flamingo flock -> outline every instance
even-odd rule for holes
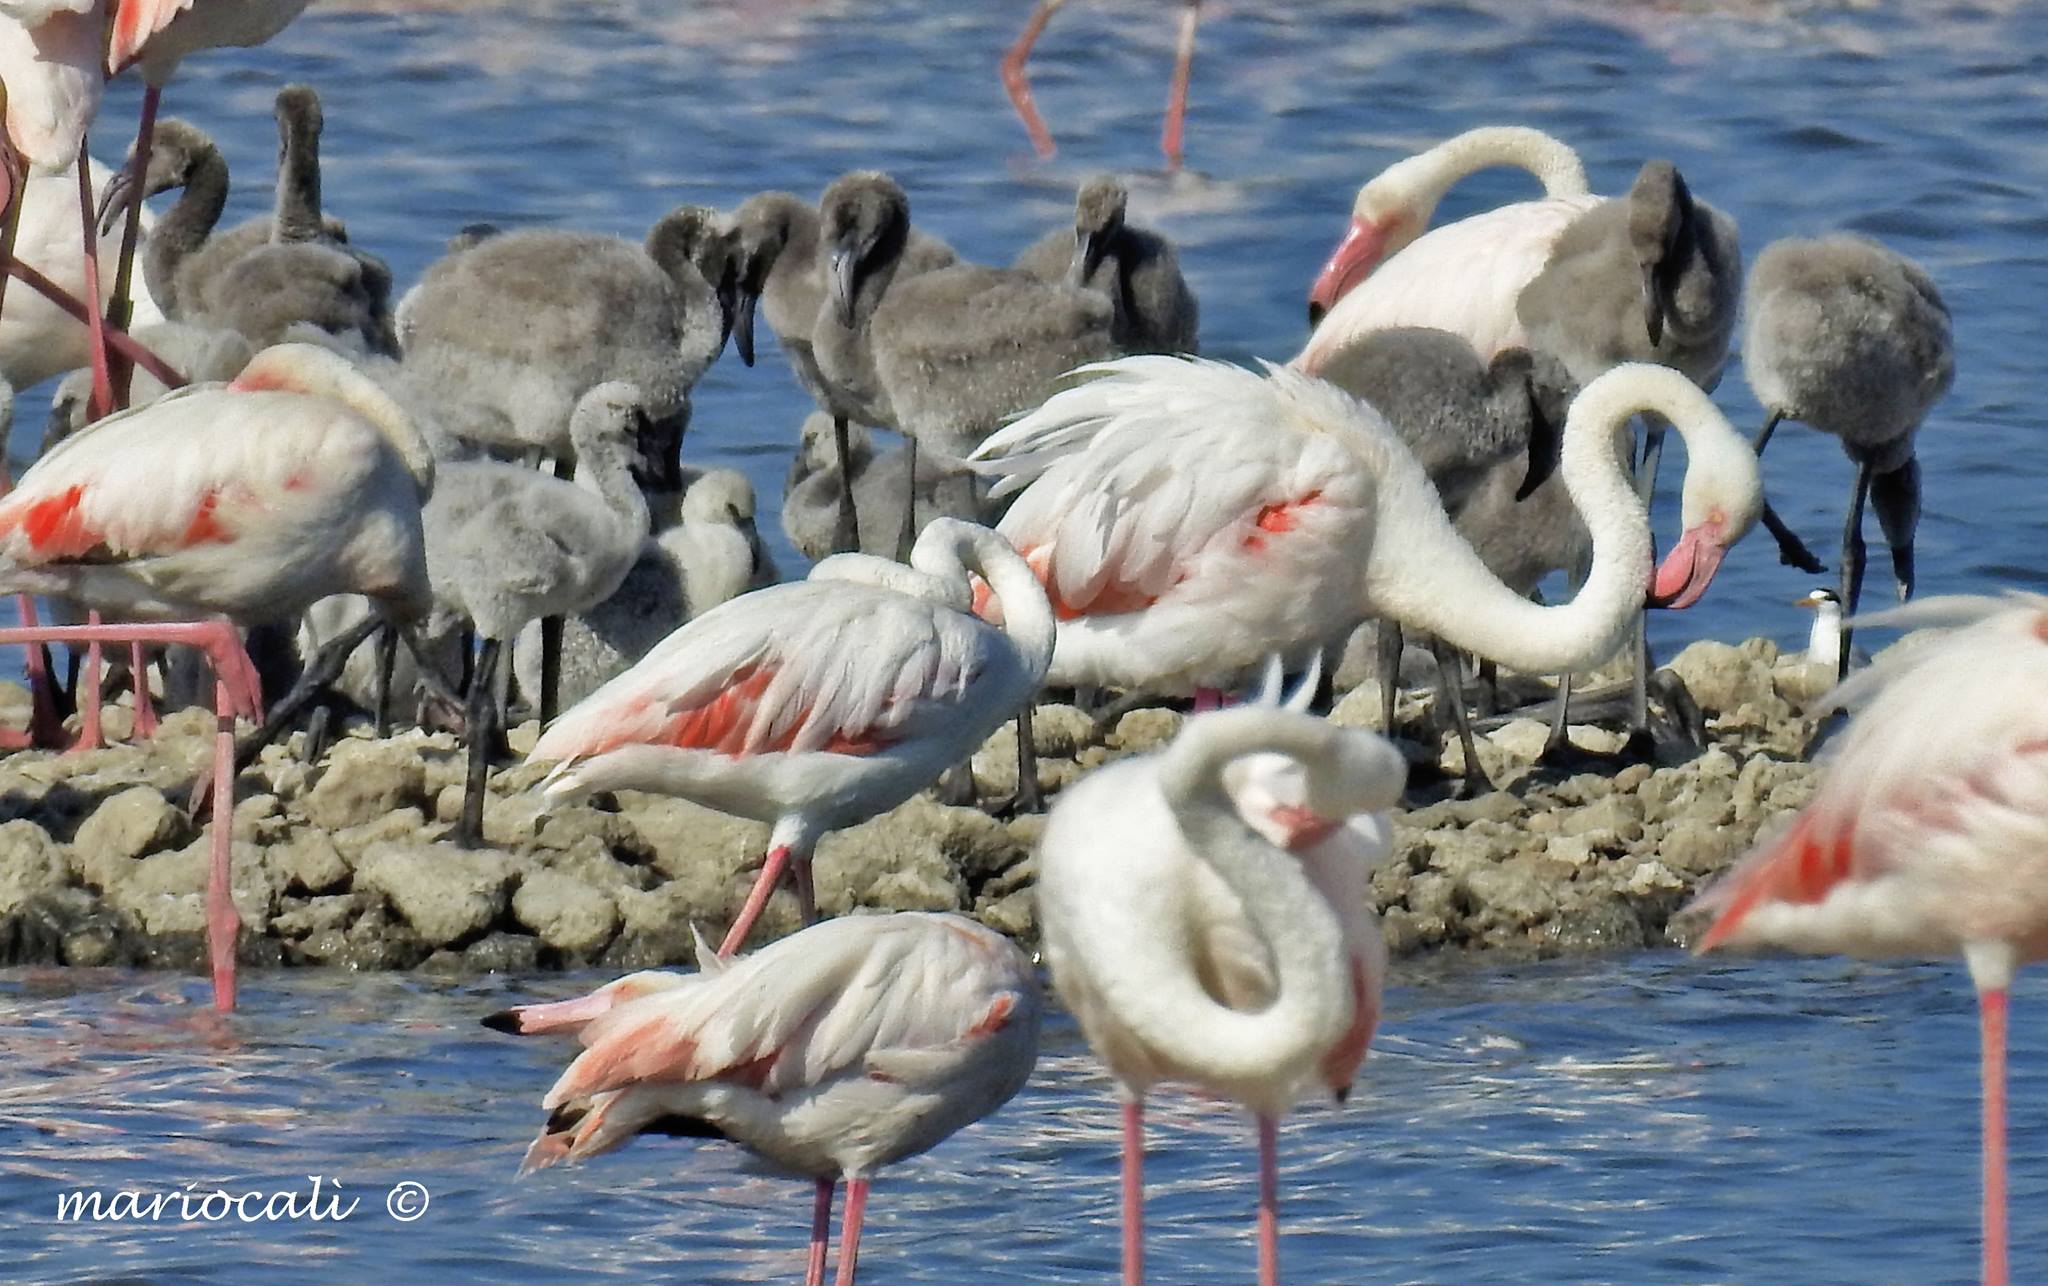
[[[547,802],[622,790],[669,795],[772,827],[759,869],[716,947],[699,936],[694,973],[636,972],[580,997],[520,1005],[484,1020],[505,1033],[572,1036],[582,1048],[547,1092],[522,1172],[589,1159],[647,1133],[730,1140],[814,1186],[806,1281],[824,1281],[837,1186],[846,1185],[836,1280],[853,1282],[872,1176],[1001,1108],[1032,1073],[1044,1000],[1020,947],[965,916],[908,912],[819,922],[811,866],[819,840],[932,789],[975,804],[967,758],[1013,720],[1020,744],[1015,810],[1040,805],[1028,715],[1047,689],[1193,703],[1165,749],[1103,765],[1055,797],[1038,843],[1040,925],[1052,985],[1113,1077],[1122,1107],[1122,1277],[1144,1279],[1143,1102],[1171,1082],[1245,1106],[1255,1121],[1258,1280],[1280,1279],[1278,1123],[1306,1092],[1347,1095],[1376,1034],[1387,961],[1369,891],[1408,778],[1389,686],[1380,730],[1340,727],[1316,712],[1325,660],[1362,624],[1431,638],[1466,748],[1467,789],[1483,790],[1456,675],[1467,657],[1561,680],[1556,729],[1566,724],[1573,675],[1640,641],[1642,610],[1690,608],[1759,521],[1793,566],[1820,566],[1766,502],[1761,455],[1785,420],[1835,435],[1856,467],[1837,591],[1816,591],[1813,653],[1848,679],[1832,699],[1857,710],[1808,809],[1698,901],[1700,946],[1964,955],[1983,1009],[1984,1278],[2005,1280],[2005,993],[2017,966],[2048,953],[2048,906],[2023,895],[2048,844],[2048,599],[1930,600],[1897,618],[1951,630],[1848,675],[1867,505],[1876,508],[1902,599],[1911,593],[1922,478],[1914,436],[1954,379],[1948,311],[1929,275],[1884,246],[1847,235],[1772,244],[1745,278],[1736,228],[1666,158],[1646,158],[1623,195],[1596,197],[1572,148],[1530,127],[1483,126],[1392,163],[1363,184],[1308,301],[1313,333],[1290,361],[1251,368],[1198,356],[1198,305],[1171,240],[1130,222],[1121,181],[1091,177],[1064,224],[999,268],[968,263],[913,217],[905,186],[877,170],[842,175],[815,200],[766,191],[732,212],[677,204],[636,241],[564,229],[463,228],[409,293],[321,204],[319,99],[304,85],[281,92],[273,215],[223,231],[227,162],[204,133],[157,110],[178,62],[213,46],[262,44],[298,15],[306,0],[1,0],[0,370],[17,386],[79,368],[47,449],[0,498],[0,591],[20,595],[39,718],[17,741],[50,741],[56,701],[41,644],[91,648],[78,700],[86,742],[96,738],[100,648],[130,644],[140,730],[152,695],[144,646],[197,647],[217,674],[207,931],[216,1005],[234,1006],[238,923],[227,881],[234,774],[312,702],[359,700],[385,725],[394,684],[454,715],[470,757],[455,841],[481,845],[505,720],[522,701],[546,724],[528,754]],[[745,482],[682,466],[694,387],[731,339],[751,366],[758,309],[817,405],[783,513],[822,555],[801,580],[766,585]],[[106,81],[135,67],[147,89],[124,169],[97,172],[85,147]],[[1437,206],[1463,177],[1494,165],[1528,170],[1545,194],[1431,228]],[[252,630],[319,635],[289,693],[265,692],[244,646]],[[629,621],[558,717],[564,622]],[[1770,420],[1745,440],[1712,402],[1737,334]],[[1686,442],[1679,527],[1659,558],[1648,505],[1665,430]],[[1059,0],[1041,0],[1002,79],[1041,154],[1052,150],[1024,65]],[[1178,169],[1199,3],[1185,0],[1162,151]],[[803,929],[742,955],[785,882]],[[1561,569],[1577,580],[1567,602],[1533,602],[1534,581]],[[346,669],[369,638],[381,640],[368,696]],[[874,432],[900,433],[901,456],[877,459]],[[152,219],[143,197],[176,188],[176,205]],[[652,593],[649,561],[688,592]]]

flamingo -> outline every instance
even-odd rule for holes
[[[1349,226],[1309,292],[1309,318],[1313,327],[1383,262],[1421,238],[1441,199],[1461,179],[1486,168],[1509,166],[1526,170],[1540,181],[1546,194],[1542,200],[1519,202],[1436,229],[1420,259],[1439,265],[1463,261],[1487,275],[1506,273],[1557,234],[1574,216],[1601,200],[1590,194],[1583,165],[1573,148],[1543,131],[1521,126],[1487,126],[1474,128],[1387,167],[1358,190]],[[1476,264],[1464,258],[1475,251],[1483,256]],[[1491,348],[1513,346],[1509,340]]]
[[[1174,694],[1228,687],[1275,651],[1296,659],[1346,634],[1365,616],[1388,618],[1502,665],[1539,673],[1588,667],[1614,651],[1645,601],[1685,608],[1704,594],[1727,550],[1754,525],[1761,502],[1761,479],[1752,451],[1697,387],[1667,368],[1629,363],[1588,384],[1571,405],[1563,434],[1559,472],[1593,534],[1592,566],[1578,596],[1556,607],[1534,605],[1493,576],[1453,528],[1421,465],[1380,415],[1334,386],[1285,367],[1264,374],[1201,359],[1138,355],[1108,363],[993,437],[977,452],[976,467],[1001,477],[995,492],[1021,491],[999,526],[1043,583],[1060,624],[1048,682]],[[1682,508],[1684,534],[1654,573],[1648,517],[1616,454],[1631,414],[1665,413],[1687,440],[1689,463]]]
[[[1339,728],[1299,711],[1311,685],[1306,683],[1289,709],[1262,704],[1195,715],[1162,753],[1111,763],[1068,789],[1050,811],[1040,847],[1039,901],[1045,952],[1056,989],[1118,1082],[1123,1104],[1123,1270],[1126,1283],[1142,1281],[1142,1102],[1148,1088],[1163,1081],[1183,1081],[1249,1106],[1258,1120],[1260,1281],[1277,1281],[1277,1122],[1305,1086],[1317,1082],[1343,1100],[1375,1030],[1386,955],[1370,902],[1370,871],[1389,851],[1391,830],[1383,811],[1398,803],[1407,772],[1403,758],[1377,734]]]
[[[217,713],[225,728],[258,705],[254,675],[231,622],[247,625],[293,620],[317,599],[347,591],[369,594],[405,620],[423,615],[431,605],[420,523],[420,504],[432,485],[434,459],[400,408],[343,358],[316,347],[281,344],[256,355],[232,384],[188,387],[138,409],[115,414],[66,439],[37,461],[0,501],[0,593],[47,594],[148,624],[9,630],[4,640],[188,642],[208,649],[218,674]],[[236,914],[228,893],[227,809],[218,795],[208,923],[217,1004],[233,1006]]]
[[[1053,651],[1053,615],[1030,569],[998,534],[972,524],[942,517],[921,532],[908,567],[868,555],[842,553],[815,564],[807,580],[745,594],[687,623],[626,672],[565,713],[541,735],[528,760],[557,764],[542,785],[550,800],[619,788],[682,796],[709,807],[774,824],[764,865],[718,953],[727,956],[743,941],[787,869],[792,873],[804,922],[816,918],[809,861],[819,836],[894,808],[960,761],[1038,693]],[[1004,627],[990,626],[970,613],[969,570],[984,580],[1008,613]]]
[[[1760,944],[1861,956],[1964,955],[1978,997],[1982,1040],[1982,1280],[2002,1284],[2007,1278],[2005,1155],[2005,1058],[2008,988],[2017,967],[2048,955],[2048,596],[2014,594],[1936,599],[1873,619],[1873,623],[1951,623],[1959,627],[1916,646],[1897,646],[1836,690],[1829,703],[1862,710],[1832,747],[1818,792],[1783,834],[1747,857],[1688,909],[1715,916],[1696,949]]]
[[[1178,252],[1172,241],[1153,230],[1127,222],[1128,190],[1112,175],[1097,175],[1078,188],[1074,225],[1047,233],[1019,254],[1011,266],[1047,281],[1087,286],[1109,296],[1113,305],[1113,339],[1124,353],[1194,353],[1198,351],[1199,305],[1179,266]]]
[[[1067,0],[1039,0],[1027,24],[998,65],[1003,85],[1041,160],[1050,159],[1056,152],[1055,141],[1036,108],[1027,73],[1028,57],[1049,20]],[[1191,67],[1202,0],[1179,0],[1181,11],[1175,63],[1160,144],[1168,175],[1180,171],[1183,161],[1183,137]]]
[[[1745,330],[1745,373],[1769,415],[1754,444],[1760,456],[1781,419],[1796,419],[1835,436],[1857,468],[1842,543],[1839,592],[1843,611],[1855,614],[1864,574],[1863,510],[1866,498],[1875,509],[1890,549],[1900,600],[1911,595],[1914,579],[1914,534],[1920,511],[1920,469],[1915,450],[1918,430],[1930,409],[1952,386],[1955,363],[1949,310],[1930,276],[1918,264],[1866,238],[1841,233],[1820,239],[1783,239],[1767,247],[1751,272],[1749,313]],[[1774,527],[1785,561],[1798,565],[1804,547],[1780,525]],[[1837,677],[1846,677],[1850,663],[1851,631],[1840,632]]]
[[[610,1151],[643,1131],[731,1139],[783,1169],[814,1178],[816,1195],[806,1283],[822,1286],[835,1180],[845,1177],[847,1194],[836,1281],[853,1283],[871,1171],[922,1152],[1001,1107],[1024,1085],[1036,1061],[1041,993],[1029,959],[1004,937],[971,919],[950,913],[899,912],[819,923],[738,960],[726,961],[699,942],[700,973],[634,973],[574,1000],[520,1007],[485,1018],[485,1025],[516,1034],[574,1032],[585,1047],[542,1099],[550,1117],[525,1157],[521,1173]]]

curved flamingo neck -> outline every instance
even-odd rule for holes
[[[1538,179],[1549,197],[1586,196],[1589,190],[1583,164],[1574,149],[1542,131],[1522,126],[1489,126],[1470,130],[1387,168],[1361,190],[1358,204],[1360,217],[1385,217],[1388,205],[1399,207],[1410,239],[1427,227],[1440,200],[1461,180],[1484,169],[1507,166],[1523,169]]]
[[[144,278],[153,298],[167,309],[176,307],[176,272],[186,257],[201,249],[215,230],[226,208],[230,187],[229,169],[223,156],[211,141],[196,142],[187,164],[178,198],[151,230],[141,249]]]
[[[948,574],[957,574],[963,587],[970,571],[985,580],[1001,608],[1001,627],[1023,657],[1028,671],[1041,681],[1050,665],[1056,637],[1056,621],[1044,588],[1029,565],[1002,536],[989,529],[972,524],[951,521],[943,530],[943,543],[934,541],[934,549],[952,565]],[[913,564],[926,546],[922,536],[913,552]]]
[[[1532,673],[1569,672],[1599,663],[1616,649],[1644,601],[1653,559],[1648,517],[1622,465],[1629,417],[1641,411],[1665,414],[1688,443],[1688,492],[1695,488],[1695,475],[1712,474],[1726,445],[1715,436],[1733,436],[1702,393],[1676,372],[1660,367],[1625,364],[1587,385],[1569,410],[1559,468],[1567,492],[1592,533],[1592,568],[1578,595],[1565,604],[1546,607],[1532,603],[1499,581],[1454,529],[1411,454],[1387,450],[1379,463],[1377,530],[1367,568],[1366,591],[1371,611],[1434,633],[1453,645],[1504,665]]]

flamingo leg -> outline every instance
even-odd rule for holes
[[[1257,1119],[1259,1163],[1258,1245],[1260,1286],[1277,1286],[1278,1276],[1277,1161],[1277,1121],[1273,1117],[1261,1115]]]
[[[396,630],[386,630],[378,636],[376,656],[376,672],[373,698],[374,710],[374,725],[376,736],[381,739],[389,735],[390,719],[390,694],[399,641]]]
[[[835,449],[841,483],[832,548],[834,553],[859,551],[860,545],[857,510],[853,493],[853,481],[850,460],[849,422],[843,417],[835,416],[833,422]],[[913,468],[911,477],[914,497],[915,477]]]
[[[76,166],[83,228],[83,261],[85,302],[89,311],[86,320],[89,333],[90,363],[93,374],[91,395],[88,405],[88,421],[108,415],[115,408],[109,364],[106,325],[100,306],[101,294],[95,195],[92,191],[87,147],[82,139]]]
[[[496,729],[497,707],[495,688],[503,649],[501,640],[486,637],[468,694],[464,733],[468,752],[464,799],[461,817],[451,837],[457,845],[466,848],[480,847],[483,841],[482,826],[492,743]]]
[[[97,310],[90,309],[76,297],[29,264],[10,257],[4,262],[7,274],[21,280],[75,320],[90,327]],[[114,351],[152,374],[169,389],[183,387],[188,381],[159,357],[119,328],[107,328],[103,333],[105,343]]]
[[[101,724],[101,704],[104,660],[101,640],[95,638],[88,643],[84,679],[79,685],[80,734],[67,753],[77,753],[101,748],[105,744]],[[88,612],[88,626],[99,628],[102,624],[100,613],[94,610]]]
[[[1124,1103],[1121,1110],[1121,1166],[1122,1242],[1121,1249],[1122,1279],[1125,1286],[1142,1286],[1144,1277],[1143,1226],[1143,1099],[1138,1097]]]
[[[140,235],[140,218],[143,202],[144,184],[161,95],[161,88],[150,84],[145,88],[131,165],[134,175],[134,183],[126,214],[108,317],[113,326],[125,330],[131,322],[133,269]],[[133,366],[123,358],[110,361],[113,406],[127,407]]]
[[[212,796],[215,802],[210,823],[211,859],[207,897],[208,943],[216,1011],[231,1012],[236,1006],[236,948],[241,922],[232,898],[232,864],[233,796],[235,772],[235,721],[236,701],[226,678],[217,678],[215,698],[217,722],[214,752]]]
[[[1172,174],[1181,170],[1183,157],[1183,136],[1190,76],[1200,12],[1201,0],[1183,0],[1176,59],[1162,135],[1162,149],[1165,159],[1167,173]]]
[[[841,1236],[840,1249],[835,1280],[836,1286],[853,1286],[856,1276],[860,1235],[870,1182],[864,1178],[849,1178]]]
[[[792,881],[799,905],[800,922],[805,928],[819,921],[815,896],[814,873],[808,853],[792,859]]]
[[[1040,159],[1050,159],[1056,152],[1054,140],[1036,107],[1026,69],[1030,52],[1053,14],[1066,0],[1040,0],[1025,27],[999,64],[1001,78],[1014,109],[1024,126]]]
[[[831,1178],[820,1178],[815,1181],[815,1195],[808,1263],[804,1286],[823,1286],[830,1230],[830,1219],[836,1180]]]
[[[2008,991],[2002,987],[1979,991],[1982,1091],[1982,1281],[1988,1286],[2004,1286],[2008,1279],[2006,1161],[2006,1064]]]
[[[918,442],[915,436],[906,434],[905,438],[907,482],[902,520],[895,555],[896,561],[908,564],[917,533],[915,517]]]
[[[130,646],[130,665],[133,684],[134,704],[134,736],[141,739],[154,736],[159,723],[152,700],[148,678],[148,658],[144,644],[134,641]]]
[[[1198,714],[1221,709],[1227,704],[1225,695],[1220,689],[1205,687],[1197,687],[1194,694],[1193,705],[1193,712]]]
[[[737,951],[781,880],[792,858],[788,845],[776,845],[767,852],[763,866],[740,912],[717,951],[719,958],[729,958]]]
[[[1382,725],[1383,734],[1390,738],[1396,735],[1396,713],[1400,660],[1403,649],[1402,627],[1392,620],[1382,619],[1375,626],[1375,641],[1381,691]]]
[[[1823,572],[1825,568],[1776,512],[1766,500],[1761,514],[1763,523],[1778,544],[1781,564],[1794,567],[1813,575]],[[1752,447],[1760,460],[1776,429],[1784,417],[1782,412],[1772,411],[1754,438]]]
[[[48,654],[40,639],[38,615],[35,601],[29,594],[17,595],[18,611],[26,637],[26,667],[32,695],[32,711],[27,744],[42,747],[57,746],[62,742],[62,731]]]
[[[1456,648],[1441,639],[1433,639],[1430,647],[1437,662],[1440,732],[1446,722],[1459,739],[1465,762],[1462,787],[1467,796],[1475,797],[1492,790],[1492,785],[1478,759],[1475,741],[1467,712],[1462,678],[1463,660]]]

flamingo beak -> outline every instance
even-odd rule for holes
[[[1723,520],[1715,518],[1686,529],[1676,545],[1653,573],[1647,599],[1648,606],[1678,610],[1692,606],[1705,594],[1727,551],[1727,546],[1722,537]]]
[[[755,364],[754,330],[758,293],[744,290],[737,296],[732,329],[732,337],[743,365],[750,368]]]
[[[1317,324],[1340,300],[1375,268],[1386,250],[1387,228],[1355,217],[1314,283],[1308,298],[1308,310],[1311,326]]]
[[[1283,832],[1283,846],[1293,853],[1324,841],[1340,827],[1341,821],[1322,817],[1302,805],[1281,805],[1273,809],[1271,816]]]

